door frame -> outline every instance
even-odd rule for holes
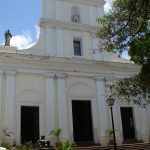
[[[39,106],[21,106],[21,144],[25,143],[27,141],[31,141],[35,143],[36,142],[40,139],[40,135],[39,133],[40,129],[38,128],[40,128],[39,113]],[[29,119],[28,120],[28,115],[29,117],[31,114],[32,118],[30,116]],[[27,126],[25,125],[28,124]]]
[[[39,138],[42,134],[43,135],[44,132],[42,131],[44,131],[43,126],[44,128],[43,121],[43,112],[44,108],[43,110],[43,104],[37,102],[37,104],[31,103],[19,103],[17,106],[17,112],[16,110],[17,116],[16,114],[17,118],[16,121],[17,119],[17,123],[16,126],[17,126],[16,130],[17,128],[16,133],[16,140],[17,144],[21,144],[21,107],[24,106],[32,106],[30,107],[34,106],[32,107],[36,106],[34,107],[39,107]]]
[[[92,125],[93,129],[92,127],[93,133],[93,142],[97,143],[99,142],[98,133],[97,134],[98,130],[97,132],[98,129],[97,124],[98,126],[98,121],[97,117],[98,119],[97,112],[97,107],[96,103],[95,98],[83,97],[69,97],[69,102],[68,106],[69,110],[69,114],[68,112],[69,116],[68,115],[69,119],[69,129],[70,133],[69,137],[70,135],[70,140],[74,141],[73,128],[73,121],[72,106],[72,100],[83,101],[91,101],[91,111],[92,121]]]
[[[83,141],[74,141],[77,142],[88,142],[86,141],[94,142],[94,139],[93,132],[94,134],[93,130],[93,126],[92,113],[92,107],[91,100],[72,100],[72,108],[73,109],[75,110],[72,112],[73,114],[77,112],[74,108],[75,105],[73,105],[74,104],[78,102],[79,102],[77,106],[81,108],[79,105],[81,104],[83,107],[84,109],[84,106],[82,105],[86,104],[84,105],[88,107],[85,108],[89,107],[88,111],[90,116],[88,116],[89,120],[85,120],[85,121],[90,121],[91,125],[91,134],[89,134],[93,136],[91,136],[91,140],[86,140],[86,139]],[[75,130],[74,123],[74,117],[72,117],[73,121],[73,134]],[[81,111],[81,109],[79,113],[83,113]],[[88,123],[90,122],[86,122]],[[86,103],[87,102],[89,103]]]
[[[122,132],[122,140],[124,140],[123,129],[122,121],[121,112],[121,108],[131,108],[132,110],[132,115],[133,119],[134,129],[135,138],[137,138],[136,127],[136,123],[134,111],[136,111],[133,109],[136,109],[132,106],[121,106],[119,107],[120,115],[120,120]]]

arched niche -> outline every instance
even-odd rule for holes
[[[72,7],[71,10],[71,21],[74,22],[79,23],[80,21],[80,13],[79,8],[75,7]]]
[[[76,98],[74,97],[78,98],[77,97],[84,99],[84,98],[93,99],[93,98],[95,95],[93,90],[88,84],[84,83],[83,83],[79,82],[81,83],[76,83],[72,85],[68,91],[67,96],[68,94],[68,97]]]
[[[27,89],[23,91],[17,96],[16,100],[19,102],[35,102],[39,101],[39,102],[44,100],[44,99],[40,92],[36,90],[32,89]]]

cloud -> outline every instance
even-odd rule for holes
[[[36,33],[35,40],[33,40],[33,37],[31,35],[31,31],[27,30],[28,31],[22,31],[22,34],[17,35],[13,36],[10,42],[11,47],[12,46],[15,46],[19,49],[26,49],[32,47],[37,41],[39,37],[40,29],[37,25],[35,25],[35,29]]]
[[[12,46],[15,46],[19,49],[23,49],[31,47],[34,43],[30,33],[29,31],[23,31],[22,34],[13,36],[10,42],[11,47]]]

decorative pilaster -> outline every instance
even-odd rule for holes
[[[140,117],[141,115],[140,119],[141,127],[141,132],[142,138],[145,143],[149,142],[148,138],[149,134],[148,118],[146,109],[141,108],[139,109],[140,111]]]
[[[56,35],[57,39],[56,44],[57,42],[57,56],[60,57],[64,56],[63,42],[63,30],[58,28],[56,30]]]
[[[141,121],[139,118],[141,118],[140,115],[140,109],[139,111],[140,108],[136,105],[133,107],[134,119],[135,125],[134,123],[135,127],[135,131],[136,137],[139,141],[140,140],[142,139],[141,128],[142,128]]]
[[[46,0],[46,7],[45,5],[46,9],[46,18],[51,19],[52,17],[51,9],[52,11],[51,7],[52,9],[52,0]]]
[[[116,136],[116,140],[118,145],[122,144],[123,138],[122,140],[122,135],[120,131],[121,131],[121,127],[122,125],[120,121],[120,117],[119,119],[120,115],[120,106],[118,110],[118,105],[115,103],[117,103],[117,99],[115,99],[115,102],[113,107],[113,111],[114,123],[114,127],[116,130],[115,134]],[[111,126],[112,128],[112,125]]]
[[[96,86],[97,90],[98,104],[99,116],[100,132],[100,142],[102,145],[106,145],[107,143],[107,139],[105,131],[108,129],[107,113],[107,107],[105,93],[105,87],[104,78],[96,78]]]
[[[92,40],[93,49],[94,53],[93,56],[94,54],[94,60],[100,60],[100,53],[98,49],[99,42],[97,38],[93,37]]]
[[[15,103],[14,105],[15,101],[15,78],[16,72],[14,71],[6,71],[6,93],[5,108],[5,127],[8,128],[8,131],[13,132],[14,132],[14,109]]]
[[[2,98],[3,84],[3,71],[0,71],[0,130],[2,126]]]
[[[98,11],[96,6],[89,5],[89,24],[92,25],[98,25],[97,20],[96,22],[97,19],[98,14],[97,16],[98,12]]]
[[[98,14],[97,18],[99,18],[103,16],[104,14],[104,9],[103,8],[99,8],[98,6],[97,10]]]
[[[52,14],[51,9],[52,11],[51,7],[52,9],[52,0],[42,0],[42,18],[46,18],[51,19],[52,18]]]
[[[42,3],[42,8],[41,6],[42,12],[42,18],[45,18],[46,14],[46,0],[43,0]]]
[[[57,77],[57,81],[58,97],[58,124],[59,128],[63,129],[62,130],[62,132],[61,136],[62,140],[64,140],[69,139],[68,132],[69,131],[68,128],[68,124],[67,109],[68,111],[67,107],[66,96],[66,92],[65,77],[66,77],[65,74],[58,74],[56,75]]]
[[[53,73],[45,73],[45,79],[46,93],[45,92],[46,96],[46,115],[47,125],[46,123],[47,127],[46,126],[48,132],[49,131],[56,129],[55,128],[55,103],[54,88],[54,78],[55,74]]]
[[[45,32],[46,36],[46,41],[45,39],[46,43],[45,42],[46,45],[46,54],[48,55],[52,55],[52,28],[50,26],[46,25],[45,28],[45,30],[46,34]]]
[[[89,6],[89,24],[91,25],[95,25],[95,22],[94,17],[95,19],[94,12],[94,7],[93,6]]]
[[[60,0],[56,0],[56,20],[61,20],[61,1]]]

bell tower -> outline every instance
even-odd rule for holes
[[[49,0],[42,0],[42,17],[40,21],[41,32],[40,37],[41,35],[40,40],[42,40],[42,42],[44,49],[44,55],[49,55],[55,57],[64,57],[71,58],[73,57],[78,58],[82,58],[90,60],[94,59],[94,54],[91,54],[90,50],[95,48],[98,44],[96,39],[92,37],[94,36],[93,35],[96,31],[98,27],[98,25],[96,21],[97,18],[103,16],[104,12],[104,4],[105,4],[104,0]]]

